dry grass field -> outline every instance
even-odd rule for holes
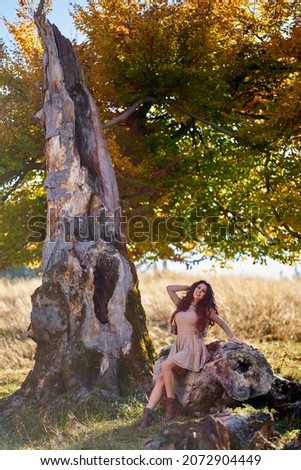
[[[288,363],[295,351],[288,345],[301,343],[301,317],[300,313],[301,297],[301,279],[291,280],[286,279],[275,280],[227,275],[223,276],[209,276],[205,278],[213,286],[220,315],[228,322],[236,335],[248,343],[260,348],[260,345],[269,352],[274,348],[276,354],[284,350],[287,343],[286,359]],[[39,278],[26,280],[16,280],[0,279],[0,349],[1,353],[0,376],[2,380],[5,376],[11,379],[16,375],[25,374],[32,365],[35,345],[32,340],[27,337],[26,332],[30,321],[31,295],[41,282]],[[190,284],[199,279],[190,273],[156,272],[139,273],[139,279],[141,295],[146,314],[149,331],[157,351],[171,342],[174,338],[169,334],[168,321],[174,309],[166,291],[166,284]],[[227,338],[218,326],[214,326],[210,331],[207,342]]]
[[[9,391],[11,387],[14,387],[14,383],[18,382],[24,378],[32,366],[35,346],[32,340],[27,337],[27,329],[30,323],[31,301],[31,295],[40,283],[40,279],[20,280],[9,280],[4,278],[0,280],[0,351],[1,355],[0,374],[0,380],[2,384],[6,383]]]
[[[301,380],[300,362],[301,358],[301,318],[300,314],[301,280],[269,280],[249,277],[221,276],[206,275],[205,279],[213,286],[220,315],[229,323],[235,335],[262,351],[278,375],[296,380]],[[0,423],[0,448],[65,449],[130,449],[143,448],[143,440],[159,430],[160,425],[141,435],[135,432],[133,427],[141,413],[143,403],[133,401],[112,404],[112,409],[94,410],[94,414],[81,419],[70,412],[57,423],[34,419],[29,416],[23,416],[13,430],[3,422]],[[33,364],[35,345],[26,333],[30,321],[31,301],[30,296],[41,283],[39,278],[27,280],[12,280],[0,279],[0,397],[11,394],[22,382]],[[166,292],[166,284],[190,284],[199,279],[189,273],[153,272],[139,273],[141,297],[145,309],[149,331],[157,352],[175,339],[169,332],[168,320],[173,310],[173,305]],[[207,342],[226,338],[223,332],[217,325],[210,330]],[[285,433],[286,439],[296,434],[295,425],[288,422]]]

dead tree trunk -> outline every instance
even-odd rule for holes
[[[34,369],[30,373],[19,391],[11,398],[11,405],[30,399],[39,404],[56,403],[64,396],[85,400],[96,393],[111,395],[127,394],[150,386],[154,350],[146,328],[144,311],[141,304],[135,268],[127,258],[126,249],[121,227],[121,212],[117,185],[110,155],[101,131],[101,124],[96,105],[84,82],[79,64],[70,41],[61,35],[58,29],[45,19],[42,1],[34,18],[44,46],[44,81],[45,93],[43,109],[36,115],[45,128],[46,181],[48,209],[47,218],[47,236],[43,248],[43,265],[44,271],[42,284],[32,296],[32,338],[37,344]]]

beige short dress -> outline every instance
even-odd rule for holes
[[[206,335],[207,331],[201,336],[196,327],[197,317],[195,310],[190,309],[186,311],[181,311],[176,314],[175,319],[178,334],[176,340],[171,349],[168,358],[170,360],[180,367],[188,370],[197,372],[209,361],[210,356],[203,339]]]

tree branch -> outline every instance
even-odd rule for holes
[[[251,118],[259,120],[268,120],[271,119],[267,116],[259,114],[254,114],[241,111],[236,111],[238,115],[245,117]]]
[[[36,170],[43,169],[43,163],[39,163],[33,161],[24,166],[21,170],[17,171],[11,171],[6,173],[0,177],[0,183],[3,182],[7,181],[9,179],[13,179],[15,180],[13,184],[8,190],[2,197],[3,202],[5,202],[8,198],[14,191],[20,183],[26,176],[29,172],[36,169]]]
[[[37,9],[36,14],[40,16],[43,12],[45,4],[45,0],[40,0],[40,2]]]
[[[136,110],[138,107],[145,103],[154,103],[154,104],[159,102],[157,98],[153,97],[144,97],[146,98],[141,98],[138,100],[129,108],[121,114],[115,118],[114,118],[107,122],[102,125],[102,128],[105,129],[124,121],[130,117]]]
[[[272,204],[271,207],[277,220],[282,227],[286,229],[289,234],[293,237],[299,240],[301,240],[301,234],[292,229],[288,224],[283,222],[283,220],[281,216],[277,210]]]
[[[238,142],[246,146],[251,146],[251,144],[243,139],[237,136],[234,131],[221,126],[194,113],[177,104],[175,101],[168,99],[164,100],[160,100],[155,97],[145,97],[138,100],[128,109],[115,118],[114,118],[107,122],[102,125],[102,128],[105,129],[124,121],[130,117],[136,110],[140,106],[145,103],[162,104],[162,105],[166,104],[173,107],[194,119],[194,120],[199,121],[224,134],[232,137]]]
[[[194,119],[194,120],[202,122],[204,124],[208,125],[218,131],[224,134],[229,135],[233,137],[235,137],[234,132],[231,130],[225,128],[214,123],[214,122],[201,117],[187,110],[181,106],[176,104],[173,100],[166,100],[165,103],[170,105],[187,115]]]
[[[0,176],[0,183],[4,183],[9,180],[21,177],[22,176],[24,177],[29,171],[43,169],[43,163],[34,161],[31,161],[22,167],[19,171],[13,170],[9,171],[5,173]]]

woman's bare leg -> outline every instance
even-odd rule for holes
[[[155,385],[152,391],[147,404],[146,407],[153,410],[159,402],[163,395],[164,389],[165,387],[166,394],[168,398],[175,398],[174,383],[174,375],[173,370],[176,366],[176,364],[169,360],[165,360],[162,364],[162,371],[158,377],[156,381]]]
[[[156,381],[155,385],[153,389],[149,398],[148,405],[147,403],[146,407],[152,410],[154,409],[159,402],[162,397],[164,390],[164,385],[163,374],[161,373]]]
[[[162,372],[165,389],[167,397],[168,398],[175,398],[174,375],[173,369],[177,366],[176,365],[175,363],[167,359],[162,364]]]

